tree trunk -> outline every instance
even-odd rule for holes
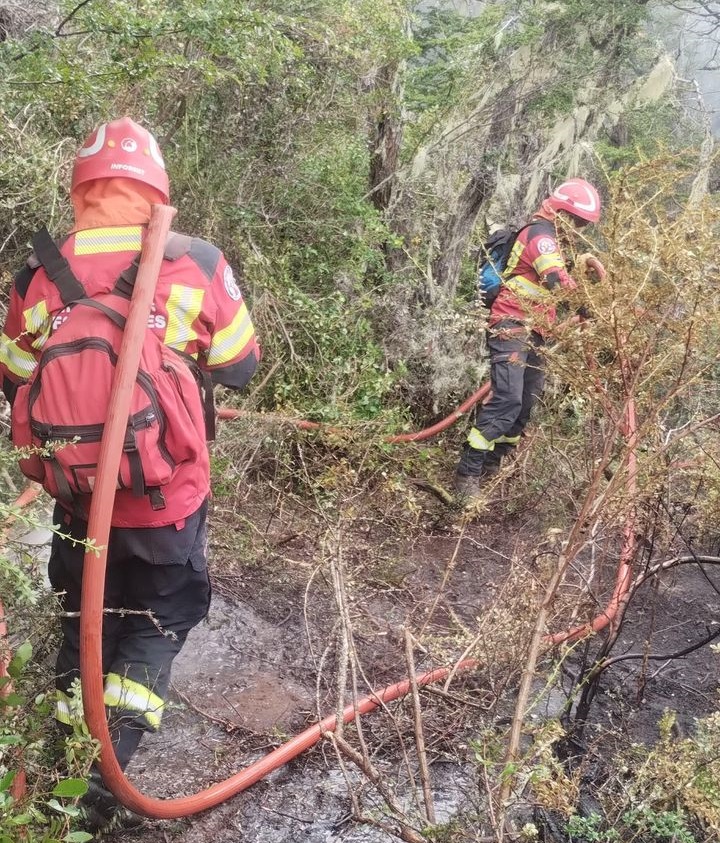
[[[460,272],[461,260],[483,204],[494,188],[494,179],[489,170],[482,170],[474,174],[463,190],[458,200],[456,209],[445,222],[438,235],[438,256],[433,262],[432,273],[437,285],[450,299],[454,296]]]
[[[373,127],[369,145],[371,154],[369,177],[369,189],[371,202],[380,212],[385,212],[390,205],[395,185],[399,156],[403,133],[400,111],[401,91],[401,67],[397,64],[383,66],[377,73],[373,85],[379,96],[379,102],[373,118]]]

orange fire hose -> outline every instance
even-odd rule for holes
[[[336,725],[336,716],[329,716],[241,772],[194,795],[168,800],[161,800],[144,795],[133,786],[121,770],[114,753],[106,716],[102,667],[102,633],[104,588],[110,523],[122,444],[145,331],[164,250],[164,245],[175,210],[166,206],[154,206],[125,328],[112,390],[107,420],[101,442],[97,477],[89,514],[88,535],[100,552],[88,551],[84,559],[80,629],[80,660],[84,714],[91,733],[101,744],[100,767],[105,784],[123,804],[140,814],[150,817],[168,819],[191,815],[218,805],[238,793],[317,742],[325,731],[332,731]],[[356,716],[408,692],[411,683],[406,680],[367,697],[344,710],[343,719],[347,723]],[[418,676],[418,685],[443,679],[450,671],[444,668]],[[464,670],[475,665],[476,661],[469,661],[459,666]]]
[[[441,433],[452,425],[480,401],[490,394],[491,387],[489,382],[482,386],[468,398],[448,416],[431,426],[420,431],[384,436],[383,441],[390,444],[423,441]],[[321,423],[300,419],[286,418],[282,420],[302,430],[322,430],[332,433],[338,433],[345,432],[335,427],[329,427]],[[234,420],[247,417],[257,417],[258,414],[233,408],[219,407],[217,413],[217,417],[222,420]]]
[[[138,813],[152,818],[169,819],[192,815],[216,806],[242,791],[306,750],[338,726],[335,714],[326,717],[239,773],[194,795],[166,800],[146,796],[136,789],[123,773],[115,757],[106,716],[102,667],[102,635],[104,588],[111,515],[115,494],[115,485],[130,402],[157,277],[163,257],[164,245],[175,210],[166,206],[154,206],[125,329],[100,451],[97,479],[89,513],[88,536],[99,550],[86,552],[84,563],[80,628],[80,654],[84,713],[90,732],[101,744],[100,766],[104,782],[121,802]],[[625,536],[626,548],[622,556],[616,589],[606,610],[591,623],[545,639],[549,644],[572,640],[604,627],[617,612],[621,599],[629,586],[629,566],[634,550],[634,532],[626,526]],[[343,709],[342,720],[346,723],[408,693],[411,680],[406,679],[367,696]],[[444,430],[490,392],[490,385],[486,384],[469,398],[451,415],[424,431],[387,437],[388,442],[407,442],[424,440]],[[451,668],[440,668],[417,676],[416,683],[422,686],[442,680],[452,671],[472,669],[478,665],[478,660],[468,659]],[[242,411],[225,409],[218,414],[222,418],[238,418]],[[305,430],[322,426],[312,422],[302,422],[297,425]]]

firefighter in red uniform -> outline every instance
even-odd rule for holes
[[[182,464],[164,489],[162,505],[129,489],[118,489],[112,519],[104,606],[151,612],[163,634],[147,614],[105,614],[103,625],[103,662],[105,695],[117,759],[124,769],[145,731],[159,728],[169,683],[171,663],[184,644],[188,632],[208,614],[210,596],[206,556],[208,499],[210,486],[208,450],[203,446],[196,461]],[[71,195],[75,213],[75,226],[59,247],[74,277],[83,285],[88,297],[110,291],[131,260],[140,252],[150,216],[151,203],[168,203],[169,184],[161,154],[153,135],[126,117],[100,126],[79,150],[73,170]],[[169,347],[194,358],[215,384],[242,390],[255,372],[259,357],[253,324],[231,268],[220,250],[200,239],[171,234],[162,265],[148,327]],[[16,276],[11,292],[7,321],[0,337],[0,380],[11,405],[18,386],[32,375],[45,342],[67,313],[51,272],[37,253]],[[57,662],[57,719],[67,727],[82,723],[81,701],[76,691],[79,674],[79,622],[76,616],[62,618],[63,638]],[[65,612],[79,612],[84,547],[54,536],[48,573],[54,590],[60,593]],[[89,794],[90,825],[97,828],[110,821],[119,807],[94,773]],[[54,522],[72,538],[85,539],[89,496],[68,512],[67,503],[55,506]]]
[[[573,178],[560,185],[542,204],[540,209],[517,237],[503,272],[501,290],[490,309],[488,339],[491,367],[492,397],[488,403],[477,408],[475,420],[460,458],[455,479],[455,490],[471,498],[478,495],[483,480],[498,473],[503,456],[516,446],[527,423],[533,406],[542,392],[544,377],[542,350],[556,317],[556,303],[559,292],[576,290],[577,284],[568,272],[557,238],[556,225],[558,216],[563,215],[576,229],[599,221],[601,206],[596,188],[583,179]],[[592,263],[599,278],[605,274],[601,264],[594,258]]]

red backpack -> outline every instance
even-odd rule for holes
[[[42,348],[38,364],[28,382],[19,387],[12,407],[11,434],[14,446],[26,450],[19,462],[23,474],[41,484],[50,495],[75,510],[78,496],[91,494],[95,483],[100,444],[109,405],[110,393],[140,255],[121,275],[112,291],[90,298],[45,228],[32,238],[36,256],[59,291],[65,308],[54,320],[52,333]],[[170,482],[181,464],[195,461],[213,435],[212,385],[206,372],[202,372],[194,359],[166,346],[153,330],[147,329],[127,425],[116,488],[130,489],[135,496],[149,496],[153,510],[166,507],[162,488]]]

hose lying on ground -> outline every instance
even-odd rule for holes
[[[84,563],[80,627],[81,676],[85,718],[92,736],[101,743],[100,766],[104,782],[123,804],[140,814],[154,818],[167,819],[188,816],[216,806],[242,791],[309,748],[337,726],[337,715],[331,715],[307,729],[250,766],[224,781],[190,796],[164,800],[146,796],[131,784],[117,762],[110,737],[104,702],[104,679],[102,671],[102,626],[107,550],[117,475],[130,401],[164,245],[175,210],[166,206],[154,206],[132,298],[115,375],[107,418],[101,444],[97,476],[89,514],[88,538],[93,540],[94,549],[87,552]],[[550,644],[573,640],[607,625],[617,613],[620,600],[629,587],[629,566],[634,550],[633,543],[622,557],[616,590],[607,609],[589,624],[544,638]],[[342,719],[345,724],[385,703],[403,697],[410,689],[410,680],[406,679],[369,695],[344,709]],[[490,391],[487,383],[469,398],[451,415],[424,431],[387,437],[386,441],[395,443],[421,441],[446,429]],[[440,668],[417,676],[416,683],[421,686],[442,680],[451,673],[475,668],[480,664],[475,660],[466,660],[451,668]],[[242,415],[242,411],[220,410],[220,418],[235,418]],[[298,427],[316,430],[317,423],[300,421]],[[626,542],[635,535],[626,531]]]

